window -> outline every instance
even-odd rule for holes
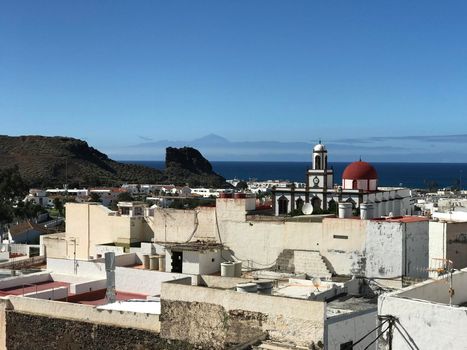
[[[333,238],[336,239],[348,239],[348,236],[344,235],[333,235]]]
[[[353,346],[353,341],[351,341],[344,343],[340,344],[340,350],[352,350]]]
[[[301,210],[303,206],[304,202],[302,198],[300,197],[295,201],[296,207],[296,209]]]
[[[278,200],[278,213],[281,215],[286,215],[288,212],[288,201],[286,197],[285,196],[281,196]]]
[[[315,169],[320,170],[321,168],[321,158],[320,156],[316,156],[315,159]]]
[[[312,207],[313,205],[313,210],[315,211],[321,209],[321,199],[315,196],[311,201]]]

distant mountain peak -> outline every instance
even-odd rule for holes
[[[194,140],[191,142],[202,143],[217,144],[221,143],[224,144],[229,143],[231,142],[227,139],[219,135],[212,133],[210,133],[210,134]]]

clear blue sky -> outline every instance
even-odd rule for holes
[[[81,138],[118,158],[139,158],[138,147],[126,147],[154,140],[191,140],[213,132],[232,141],[314,141],[321,137],[328,142],[354,143],[373,136],[427,136],[467,134],[467,1],[315,1],[221,1],[63,1],[4,1],[0,1],[0,133],[12,135],[30,134],[63,135]],[[403,152],[416,154],[430,148],[438,151],[455,147],[461,154],[467,143],[466,137],[460,141],[408,142]],[[374,158],[384,160],[382,151]]]

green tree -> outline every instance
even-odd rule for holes
[[[248,185],[247,182],[243,181],[239,181],[236,185],[235,188],[238,190],[244,190],[248,189]]]
[[[55,197],[53,203],[54,201],[54,206],[57,211],[58,211],[60,216],[63,216],[64,214],[64,205],[62,201],[59,197]]]
[[[93,202],[101,202],[101,199],[98,193],[92,192],[91,191],[90,197],[90,201]]]
[[[121,192],[117,197],[117,202],[129,202],[134,201],[134,199],[132,195],[128,192]]]
[[[36,218],[39,214],[44,213],[47,211],[42,207],[41,206],[36,204],[32,201],[28,201],[24,202],[23,201],[19,201],[14,209],[14,216],[21,219],[29,219]]]
[[[15,167],[6,169],[0,170],[0,223],[3,224],[11,222],[14,218],[15,214],[14,209],[15,206],[22,201],[27,192],[27,186],[20,174],[19,169],[16,165]]]

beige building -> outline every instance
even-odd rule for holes
[[[96,258],[96,245],[112,243],[126,247],[141,242],[149,242],[154,235],[152,228],[151,216],[146,215],[150,213],[143,203],[134,202],[132,203],[119,203],[119,211],[112,211],[102,205],[95,203],[66,203],[66,229],[65,233],[52,235],[46,235],[41,237],[41,244],[44,244],[47,256],[59,258],[65,257],[71,259],[75,258],[81,260],[86,260]]]

